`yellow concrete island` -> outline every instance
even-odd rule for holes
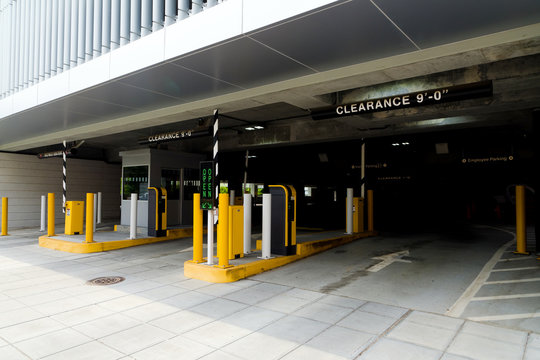
[[[184,276],[191,278],[217,283],[223,283],[232,282],[270,270],[274,269],[293,262],[335,247],[349,243],[355,240],[367,237],[376,236],[377,232],[372,231],[350,235],[343,235],[326,239],[303,242],[297,244],[297,255],[281,256],[268,259],[248,258],[244,257],[243,260],[248,262],[237,265],[228,264],[229,267],[223,268],[196,262],[189,260],[184,263]]]
[[[39,237],[39,246],[51,249],[56,250],[74,253],[90,253],[107,251],[136,246],[178,239],[193,236],[192,228],[184,228],[180,229],[169,229],[166,236],[158,237],[149,237],[130,239],[124,239],[130,235],[120,234],[112,231],[106,232],[98,232],[94,234],[92,242],[85,242],[85,235],[54,235],[52,236],[46,235]]]
[[[236,257],[235,253],[241,251],[241,246],[236,250],[231,251],[231,247],[235,248],[233,239],[239,237],[235,232],[240,233],[244,225],[240,216],[235,222],[230,215],[237,209],[238,213],[250,212],[250,205],[241,211],[242,206],[233,206],[229,209],[229,194],[219,194],[219,211],[220,217],[217,228],[217,242],[218,266],[212,256],[207,262],[202,257],[203,243],[202,230],[202,211],[200,205],[200,194],[194,194],[193,201],[194,216],[193,237],[193,260],[189,260],[184,263],[184,276],[209,282],[220,283],[232,282],[273,269],[335,247],[346,244],[358,239],[378,235],[373,229],[373,193],[368,190],[368,231],[363,230],[363,212],[364,201],[356,201],[356,216],[362,215],[362,219],[357,219],[355,232],[351,234],[344,234],[340,231],[316,232],[297,237],[296,232],[296,207],[294,203],[296,192],[292,186],[279,186],[269,185],[270,189],[274,188],[277,202],[271,205],[279,214],[269,214],[283,229],[282,233],[278,230],[277,244],[273,251],[274,257],[264,255],[265,251],[255,251]],[[248,234],[244,239],[244,249],[249,249],[252,240]],[[267,251],[270,252],[270,243],[275,241],[266,236],[267,246]],[[262,241],[257,239],[256,246],[257,250],[263,249]],[[265,216],[263,211],[263,239],[265,239]],[[279,215],[284,215],[281,222]],[[249,235],[252,230],[248,225]],[[208,242],[213,245],[213,238]],[[290,242],[291,247],[284,246]],[[208,253],[213,255],[213,250]],[[287,203],[291,200],[292,204]]]
[[[93,193],[87,193],[86,202],[86,227],[84,235],[82,231],[83,212],[84,202],[79,202],[78,207],[81,207],[74,212],[74,202],[68,202],[66,217],[65,234],[61,235],[56,235],[54,231],[55,224],[54,219],[55,203],[54,193],[48,193],[48,226],[47,235],[39,237],[39,246],[45,247],[51,249],[74,253],[90,253],[106,251],[124,248],[189,237],[193,236],[193,228],[186,228],[170,229],[166,231],[164,236],[146,237],[139,237],[117,232],[117,226],[114,227],[114,231],[106,231],[94,232],[94,222]],[[77,223],[75,230],[73,224]]]

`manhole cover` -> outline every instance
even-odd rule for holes
[[[125,278],[120,276],[109,276],[107,277],[100,277],[87,281],[86,285],[95,285],[102,286],[115,284],[121,282],[125,280]]]

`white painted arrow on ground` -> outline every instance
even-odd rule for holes
[[[409,250],[406,250],[398,252],[392,253],[385,255],[371,258],[378,260],[383,260],[379,263],[374,265],[366,270],[372,272],[377,272],[381,270],[394,262],[399,262],[410,263],[412,262],[408,260],[402,259],[403,256],[407,256],[409,254]]]

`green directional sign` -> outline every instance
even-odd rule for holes
[[[204,162],[200,162],[200,182],[201,204],[200,206],[202,210],[210,210],[214,208],[214,203],[215,195],[214,193],[215,189],[214,178],[214,161],[206,161]]]

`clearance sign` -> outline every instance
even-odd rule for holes
[[[347,116],[358,115],[375,112],[430,105],[454,101],[490,96],[493,94],[492,81],[484,81],[475,83],[440,88],[427,90],[411,93],[392,96],[376,99],[370,99],[354,103],[337,105],[330,108],[319,109],[312,111],[312,119],[317,120]]]

